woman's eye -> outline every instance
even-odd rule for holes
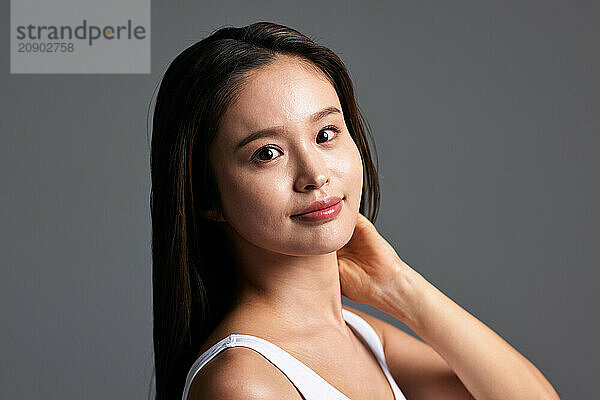
[[[334,137],[336,135],[340,132],[338,128],[334,126],[327,126],[320,130],[317,136],[317,140],[320,137],[325,139],[324,142],[330,141],[332,136]],[[324,133],[328,131],[332,131],[335,132],[335,135],[328,134],[322,135]]]
[[[267,146],[260,149],[256,152],[252,158],[252,160],[256,160],[259,162],[264,162],[272,160],[274,155],[274,150],[281,152],[281,151],[274,147],[268,146]],[[265,157],[267,158],[263,158],[263,156]]]

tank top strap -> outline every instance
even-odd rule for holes
[[[316,399],[350,400],[348,397],[331,385],[311,369],[287,352],[278,346],[264,339],[252,335],[242,334],[231,334],[215,344],[200,356],[194,363],[190,369],[186,379],[182,400],[187,400],[192,381],[200,369],[221,352],[228,348],[240,346],[250,348],[258,352],[282,372],[307,400]]]
[[[369,323],[358,315],[348,310],[342,308],[342,313],[346,322],[357,331],[360,335],[367,343],[379,362],[385,362],[384,350],[378,334]]]
[[[384,349],[378,334],[368,322],[358,315],[348,310],[342,308],[344,319],[350,326],[356,330],[359,334],[367,343],[383,371],[393,391],[395,400],[406,400],[406,398],[392,376],[388,368],[385,358]]]

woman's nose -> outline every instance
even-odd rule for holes
[[[318,189],[329,182],[329,172],[324,159],[317,150],[304,150],[297,158],[297,169],[295,185],[297,191],[302,191]]]

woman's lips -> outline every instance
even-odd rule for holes
[[[318,222],[327,221],[335,218],[340,212],[343,206],[342,199],[337,198],[337,200],[330,202],[328,207],[305,213],[301,214],[294,215],[291,217],[303,221],[312,222]]]

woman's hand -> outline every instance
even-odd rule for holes
[[[399,288],[405,288],[409,289],[416,279],[423,279],[420,275],[400,259],[393,247],[380,235],[373,224],[359,212],[354,234],[351,239],[344,247],[337,251],[338,263],[342,294],[351,300],[372,305],[382,311],[390,313],[392,309],[388,303],[389,299],[394,298],[394,313],[398,313],[399,304],[397,302]],[[406,297],[406,304],[400,305],[404,312],[399,316],[401,320],[405,317],[409,317],[412,302]],[[409,296],[415,291],[407,290],[405,296]]]

